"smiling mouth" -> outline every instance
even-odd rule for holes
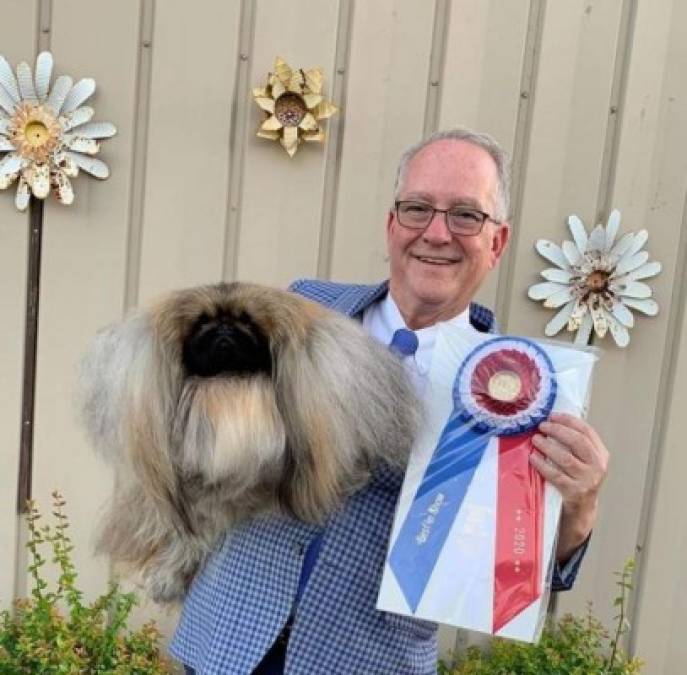
[[[443,266],[455,264],[461,261],[459,259],[428,256],[417,255],[413,255],[413,258],[419,261],[427,264],[438,265],[443,265]]]

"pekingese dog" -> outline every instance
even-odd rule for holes
[[[419,420],[419,406],[400,361],[381,345],[369,338],[356,322],[289,292],[243,283],[222,283],[177,292],[99,333],[81,366],[81,406],[85,425],[95,446],[117,468],[117,483],[100,532],[98,549],[142,574],[146,592],[159,603],[180,599],[206,554],[227,529],[251,516],[284,513],[307,522],[321,523],[352,493],[366,483],[378,462],[404,468]]]

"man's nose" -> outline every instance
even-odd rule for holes
[[[436,244],[450,243],[452,239],[452,235],[447,226],[445,213],[435,212],[432,219],[423,232],[423,239],[429,242]]]

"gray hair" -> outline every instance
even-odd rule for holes
[[[394,189],[394,197],[396,201],[400,196],[401,188],[406,176],[408,165],[415,155],[426,147],[436,142],[444,140],[460,140],[468,142],[485,150],[492,158],[496,166],[498,179],[496,212],[495,217],[499,220],[506,220],[509,214],[510,200],[510,163],[508,154],[493,137],[485,133],[477,132],[464,128],[454,128],[435,132],[427,138],[408,148],[401,157],[399,162]]]

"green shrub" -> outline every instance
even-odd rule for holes
[[[24,673],[47,675],[62,674],[162,675],[173,672],[171,663],[161,656],[159,646],[160,635],[151,621],[137,631],[127,631],[126,622],[136,602],[134,594],[121,592],[116,584],[111,584],[108,591],[89,605],[83,602],[83,594],[75,585],[77,575],[71,557],[73,547],[67,532],[69,524],[63,509],[65,502],[56,491],[53,496],[55,525],[38,527],[40,515],[34,503],[29,503],[30,511],[28,516],[30,561],[29,572],[34,581],[30,598],[15,601],[14,612],[4,611],[0,613],[0,675],[18,675]],[[58,565],[59,577],[53,587],[42,576],[41,569],[47,561],[40,552],[45,548],[52,552],[52,561]]]
[[[631,582],[634,569],[634,560],[628,560],[621,573],[616,573],[619,592],[614,604],[618,609],[615,628],[612,638],[593,614],[590,603],[586,617],[565,616],[556,623],[549,621],[538,644],[527,644],[496,638],[492,640],[488,649],[484,651],[477,647],[470,647],[452,663],[440,662],[438,675],[630,675],[641,671],[642,662],[636,658],[632,659],[626,656],[620,647],[620,639],[630,626],[626,618],[627,596],[632,587]]]

